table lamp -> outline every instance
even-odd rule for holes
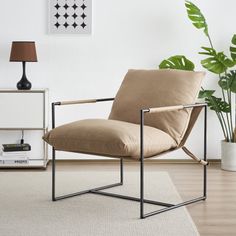
[[[13,41],[12,44],[10,57],[10,61],[13,62],[22,62],[23,68],[23,74],[21,79],[17,84],[17,88],[20,90],[27,90],[31,89],[31,84],[27,79],[25,71],[26,66],[26,62],[37,62],[37,57],[35,45],[35,42],[29,41]]]

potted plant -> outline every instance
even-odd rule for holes
[[[230,58],[223,52],[218,52],[213,45],[212,40],[209,34],[208,27],[206,20],[200,9],[190,1],[185,1],[185,5],[188,17],[197,29],[203,29],[203,31],[208,40],[208,46],[201,47],[202,51],[198,53],[206,57],[201,61],[201,65],[210,72],[215,74],[218,81],[219,89],[221,93],[220,97],[215,95],[216,90],[209,90],[202,87],[198,97],[205,100],[211,110],[213,110],[216,114],[223,132],[224,138],[221,143],[221,167],[225,170],[236,171],[236,115],[235,117],[236,109],[235,102],[236,104],[236,70],[232,70],[236,63],[236,34],[233,35],[229,49],[230,53]],[[182,55],[175,55],[161,62],[158,68],[164,68],[188,70],[193,71],[195,66],[194,63]]]

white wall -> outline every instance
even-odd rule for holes
[[[201,45],[208,46],[208,41],[201,31],[195,29],[187,18],[183,0],[172,0],[168,1],[154,0],[143,1],[139,0],[93,0],[93,33],[89,36],[65,35],[61,36],[47,34],[47,0],[13,0],[9,1],[2,1],[0,19],[1,24],[0,37],[0,88],[14,88],[21,76],[22,70],[20,63],[9,63],[10,48],[12,40],[33,40],[37,42],[38,63],[28,63],[27,68],[28,77],[31,81],[34,88],[45,87],[50,88],[50,101],[72,99],[108,97],[114,96],[126,71],[130,68],[156,68],[161,60],[175,54],[184,54],[195,62],[198,70],[202,70],[199,63],[201,57],[197,53]],[[207,19],[215,47],[221,50],[226,50],[234,31],[236,0],[221,1],[209,0],[193,1],[201,8]],[[60,114],[59,123],[87,117],[106,117],[110,106],[106,104],[92,105],[71,108],[67,107]],[[220,158],[219,142],[223,137],[218,123],[214,114],[210,112],[209,117],[209,158]],[[193,136],[189,142],[197,154],[201,154],[201,144],[202,126],[198,125]],[[214,75],[208,73],[203,85],[208,88],[215,87],[216,79]],[[183,158],[183,153],[173,155]]]

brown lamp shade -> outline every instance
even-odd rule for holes
[[[37,62],[37,56],[36,51],[35,42],[25,41],[16,41],[12,42],[12,44],[10,57],[10,61],[33,62]]]

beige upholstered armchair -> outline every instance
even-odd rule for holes
[[[44,140],[53,147],[52,158],[52,200],[54,201],[88,193],[98,194],[136,201],[140,203],[140,218],[144,218],[150,216],[185,205],[206,199],[206,113],[207,109],[206,104],[195,103],[201,84],[204,74],[203,72],[195,72],[175,70],[129,70],[125,77],[119,90],[115,98],[96,99],[58,102],[52,103],[52,130],[44,136]],[[144,198],[144,163],[145,159],[158,156],[164,153],[176,150],[181,148],[188,155],[203,165],[203,174],[204,178],[203,187],[203,195],[197,198],[177,204],[166,203],[150,200]],[[107,156],[108,157],[120,159],[120,179],[118,183],[113,184],[57,197],[55,195],[55,167],[56,151],[64,151]],[[81,120],[60,126],[55,129],[55,106],[113,101],[113,105],[108,119],[89,119]],[[140,198],[122,195],[101,191],[105,189],[121,185],[123,184],[123,158],[127,158],[140,162]],[[204,155],[203,160],[192,154],[184,145],[202,108],[204,108],[205,113],[203,139],[204,137]],[[163,209],[144,214],[144,203],[164,206]]]

